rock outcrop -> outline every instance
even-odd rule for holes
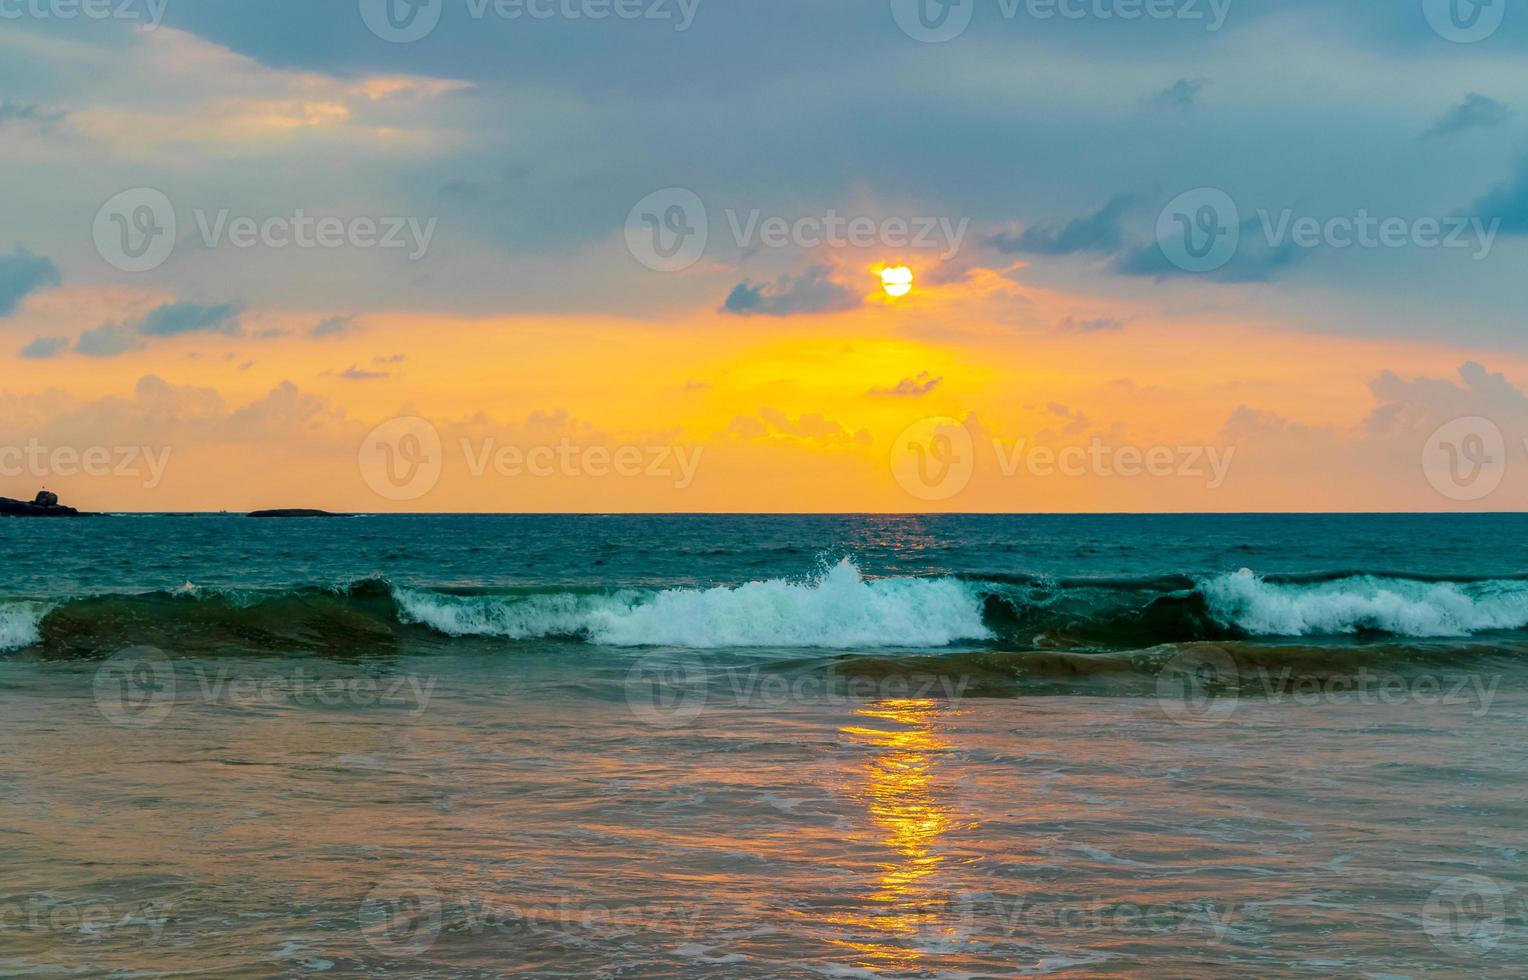
[[[0,496],[0,516],[15,517],[66,517],[81,516],[76,508],[60,505],[57,493],[45,490],[39,492],[31,503]]]

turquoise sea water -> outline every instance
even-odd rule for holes
[[[3,714],[0,975],[195,975],[930,976],[1516,975],[1526,955],[1521,787],[1528,782],[1528,577],[1519,516],[1141,517],[386,517],[262,521],[223,516],[120,516],[61,522],[0,521],[0,710]]]

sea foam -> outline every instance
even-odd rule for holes
[[[1235,627],[1254,635],[1279,636],[1339,635],[1367,631],[1381,631],[1405,637],[1457,637],[1490,630],[1521,628],[1528,624],[1528,582],[1509,580],[1470,582],[1432,582],[1362,575],[1315,583],[1271,583],[1244,569],[1236,573],[1218,576],[1199,583],[1211,615],[1224,626]]]
[[[953,579],[865,579],[853,563],[846,559],[814,579],[799,582],[777,579],[709,589],[673,589],[656,592],[626,591],[608,595],[547,594],[524,597],[451,596],[399,588],[393,592],[402,618],[450,635],[488,635],[520,639],[548,636],[579,636],[596,643],[613,646],[663,645],[699,649],[746,647],[826,648],[939,647],[962,641],[993,638],[982,619],[980,594],[966,583]]]
[[[41,603],[17,602],[0,604],[0,652],[14,651],[37,643],[41,640],[39,628],[49,608]]]

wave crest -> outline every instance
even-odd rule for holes
[[[796,582],[778,579],[705,589],[670,589],[655,593],[623,592],[603,596],[548,594],[517,598],[451,595],[402,589],[393,591],[402,618],[451,635],[488,635],[520,639],[551,636],[577,636],[605,646],[670,646],[697,649],[752,647],[841,649],[862,648],[936,647],[994,637],[984,622],[980,592],[970,584],[952,578],[866,580],[847,558],[810,581]]]
[[[0,653],[18,650],[38,643],[41,639],[40,626],[49,610],[47,605],[34,602],[17,602],[0,605]]]
[[[1200,582],[1210,615],[1220,624],[1256,636],[1314,636],[1380,632],[1415,638],[1459,637],[1490,630],[1518,629],[1528,625],[1528,582],[1517,580],[1489,580],[1470,582],[1429,581],[1360,575],[1309,583],[1268,581],[1246,569]]]

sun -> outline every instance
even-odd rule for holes
[[[895,266],[882,269],[880,273],[884,290],[890,297],[901,297],[906,295],[912,290],[913,276],[911,269],[906,266]]]

